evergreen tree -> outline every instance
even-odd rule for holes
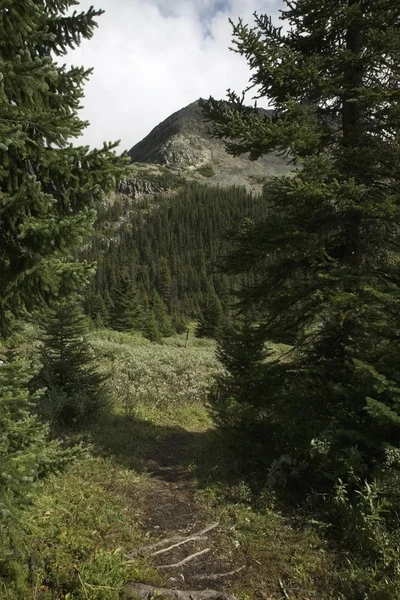
[[[140,302],[132,281],[128,274],[125,273],[120,279],[116,287],[113,292],[113,308],[111,322],[112,327],[119,331],[135,330],[140,330],[143,310],[140,304]]]
[[[217,379],[210,397],[211,407],[215,422],[222,428],[233,429],[237,435],[238,430],[245,428],[246,411],[252,411],[255,403],[260,402],[260,398],[264,396],[264,364],[267,354],[265,347],[265,334],[247,314],[242,321],[238,321],[233,325],[229,325],[224,328],[217,343],[217,357],[224,368],[223,372]]]
[[[1,517],[0,540],[0,580],[12,576],[9,565],[23,554],[23,544],[19,538],[23,536],[19,523],[21,510],[25,508],[32,500],[35,486],[39,479],[49,473],[57,470],[72,459],[80,450],[79,448],[63,450],[57,441],[49,441],[48,429],[32,412],[34,405],[40,398],[42,392],[31,393],[28,385],[32,378],[32,367],[17,357],[11,356],[0,364],[0,422],[1,426],[0,445],[0,513]]]
[[[171,318],[169,317],[165,303],[163,301],[157,293],[158,292],[153,292],[152,299],[152,310],[154,314],[158,329],[160,333],[163,337],[167,337],[172,335],[174,333],[172,325]]]
[[[43,338],[42,358],[43,366],[39,375],[38,380],[41,385],[46,386],[47,390],[39,406],[40,412],[49,418],[56,425],[67,427],[84,425],[96,419],[105,408],[107,403],[103,388],[105,377],[97,370],[92,352],[87,339],[88,327],[88,318],[83,314],[79,299],[68,299],[57,303],[53,309],[48,310],[43,320],[44,333]]]
[[[13,319],[81,285],[90,275],[91,269],[85,261],[78,263],[70,257],[89,235],[95,216],[94,210],[105,192],[114,188],[116,179],[123,171],[126,160],[115,155],[114,144],[104,145],[103,149],[90,151],[87,147],[72,146],[69,139],[79,137],[87,123],[77,117],[83,95],[83,86],[91,72],[82,68],[63,66],[59,59],[85,39],[91,38],[100,11],[90,10],[68,14],[69,8],[78,4],[75,0],[27,0],[23,2],[12,2],[1,0],[0,5],[0,263],[0,337],[8,334]],[[0,492],[1,534],[13,535],[19,510],[30,497],[36,480],[50,469],[68,458],[57,445],[47,441],[47,428],[32,415],[32,403],[37,398],[28,391],[29,367],[16,359],[0,365]],[[2,548],[0,568],[8,569],[4,562],[6,554]],[[14,543],[13,555],[22,548]]]
[[[146,338],[153,342],[161,342],[162,336],[158,326],[156,316],[153,309],[146,311],[143,316],[141,331]]]
[[[207,295],[207,297],[202,309],[198,325],[196,331],[196,337],[203,337],[216,338],[218,335],[223,324],[223,311],[221,303],[218,297],[214,294]]]
[[[0,214],[0,332],[8,331],[12,315],[17,316],[26,310],[30,311],[42,301],[50,301],[61,287],[63,293],[81,284],[91,274],[88,263],[71,261],[71,251],[80,247],[90,233],[95,216],[94,210],[105,192],[114,188],[116,179],[125,167],[126,159],[117,156],[113,150],[116,144],[105,144],[102,149],[89,151],[88,147],[71,146],[70,139],[79,137],[87,123],[77,117],[83,95],[83,86],[92,71],[74,67],[68,68],[55,58],[63,56],[84,38],[90,38],[96,25],[95,19],[103,11],[88,10],[67,15],[68,9],[77,4],[76,0],[28,0],[22,3],[2,2],[0,26],[0,113],[0,187],[1,191]]]
[[[256,304],[259,313],[263,314],[269,337],[280,342],[291,341],[297,349],[292,360],[292,373],[296,373],[296,383],[285,396],[287,380],[281,382],[282,401],[274,417],[288,432],[286,449],[308,458],[312,447],[323,447],[324,460],[333,459],[329,473],[347,469],[345,457],[359,453],[359,463],[351,467],[365,473],[388,444],[399,446],[400,420],[399,330],[399,255],[400,201],[399,192],[400,121],[399,100],[400,51],[399,41],[400,5],[392,2],[348,0],[302,0],[287,3],[281,18],[287,23],[287,31],[274,26],[270,17],[257,15],[254,29],[240,22],[234,26],[236,51],[246,57],[253,72],[251,83],[259,97],[267,97],[274,109],[272,116],[244,106],[243,99],[230,91],[227,102],[211,100],[203,105],[208,118],[215,123],[215,135],[226,140],[227,151],[235,155],[248,152],[253,160],[272,149],[288,153],[297,167],[293,177],[276,177],[265,184],[271,213],[265,221],[238,231],[235,250],[224,263],[230,273],[262,274],[243,290],[243,302]],[[290,418],[298,426],[296,443],[289,437]]]

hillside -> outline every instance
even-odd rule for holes
[[[267,177],[284,173],[289,171],[290,167],[285,159],[276,153],[271,153],[261,158],[257,161],[250,161],[247,155],[233,157],[227,154],[222,140],[210,137],[210,125],[205,121],[198,100],[181,109],[174,113],[154,128],[146,137],[131,148],[129,154],[137,170],[146,172],[146,165],[152,165],[153,173],[157,165],[163,166],[192,180],[223,186],[241,185],[255,191],[260,191],[263,181]]]

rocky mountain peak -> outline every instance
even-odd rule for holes
[[[134,163],[149,163],[161,165],[186,173],[190,178],[200,180],[215,185],[242,185],[254,189],[260,189],[265,178],[288,171],[290,167],[282,156],[272,153],[255,161],[250,161],[247,155],[233,157],[227,154],[222,141],[209,136],[211,126],[204,118],[198,101],[196,101],[174,113],[154,128],[145,138],[131,148],[129,153]]]

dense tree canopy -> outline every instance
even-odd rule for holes
[[[8,336],[13,320],[53,300],[58,295],[64,296],[87,280],[91,270],[89,263],[73,261],[73,254],[88,236],[95,217],[95,210],[104,193],[115,186],[115,182],[125,167],[126,159],[117,156],[113,150],[116,144],[105,144],[102,149],[90,151],[87,147],[72,146],[70,140],[79,136],[86,125],[78,116],[84,84],[91,72],[81,68],[63,66],[58,60],[82,40],[91,37],[101,11],[71,12],[69,8],[80,5],[76,0],[0,0],[0,338]],[[0,576],[11,576],[7,560],[10,554],[15,559],[19,548],[14,537],[18,521],[18,511],[31,497],[31,491],[37,479],[66,461],[72,452],[60,450],[59,443],[49,443],[47,427],[32,413],[37,396],[31,393],[28,384],[34,373],[30,364],[8,353],[0,364],[0,511],[2,522]]]
[[[112,189],[125,162],[112,151],[116,144],[105,144],[103,149],[90,151],[87,147],[71,146],[71,139],[79,137],[87,123],[78,117],[84,84],[90,74],[90,70],[62,65],[60,58],[80,43],[81,39],[91,37],[101,11],[71,12],[71,8],[80,4],[75,0],[25,0],[18,3],[1,0],[0,5],[0,223],[0,327],[4,334],[11,314],[17,315],[54,296],[60,288],[63,293],[88,277],[89,265],[70,261],[71,251],[79,247],[87,236],[95,217],[94,209],[106,190]]]
[[[208,297],[217,295],[226,313],[230,301],[232,289],[248,280],[248,276],[230,277],[220,271],[217,266],[230,244],[225,237],[230,228],[236,228],[244,218],[258,220],[266,215],[268,210],[268,199],[262,195],[254,196],[247,190],[241,187],[219,188],[195,184],[185,184],[169,196],[161,195],[133,202],[122,197],[118,198],[115,203],[98,211],[97,234],[90,246],[85,249],[84,258],[97,261],[97,271],[94,282],[87,296],[85,308],[94,321],[101,314],[104,323],[104,304],[108,315],[108,323],[115,329],[141,329],[139,311],[150,311],[155,299],[157,305],[162,301],[167,311],[178,325],[181,318],[199,318]],[[166,332],[169,328],[159,322],[160,329]],[[160,298],[154,299],[154,290]],[[103,302],[99,303],[99,293]]]
[[[290,153],[297,168],[294,176],[273,178],[266,186],[272,210],[267,219],[236,234],[237,249],[225,260],[228,273],[261,273],[261,280],[243,290],[244,301],[256,304],[263,313],[266,335],[273,340],[295,345],[291,367],[283,381],[286,397],[275,416],[290,434],[285,443],[302,454],[310,453],[310,444],[319,440],[328,459],[356,448],[360,455],[357,467],[362,473],[388,444],[398,446],[400,423],[399,335],[399,243],[400,209],[399,205],[400,153],[400,6],[394,2],[359,0],[301,0],[287,5],[281,16],[288,29],[276,27],[268,15],[256,16],[256,27],[250,28],[241,21],[234,26],[235,50],[246,57],[252,70],[251,85],[259,97],[268,97],[276,112],[264,117],[244,105],[242,99],[230,91],[228,102],[211,100],[203,106],[209,119],[215,123],[215,135],[227,139],[226,149],[234,155],[249,151],[254,159],[274,148]]]

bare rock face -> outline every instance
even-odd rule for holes
[[[204,165],[209,164],[212,160],[212,154],[210,146],[205,139],[198,135],[194,134],[176,134],[160,146],[160,152],[166,165],[181,169],[194,170]]]
[[[234,185],[244,185],[250,189],[260,190],[265,178],[290,172],[292,168],[284,158],[276,153],[270,153],[256,161],[250,161],[248,155],[233,157],[226,152],[222,141],[209,135],[211,127],[204,119],[198,100],[173,114],[157,126],[142,140],[130,149],[129,153],[133,162],[163,165],[183,173],[193,179],[213,185],[229,186]],[[201,172],[202,167],[209,167],[208,171]]]
[[[118,191],[121,194],[128,196],[132,199],[137,199],[144,195],[156,194],[166,191],[163,187],[151,182],[133,178],[122,181],[119,186]]]

